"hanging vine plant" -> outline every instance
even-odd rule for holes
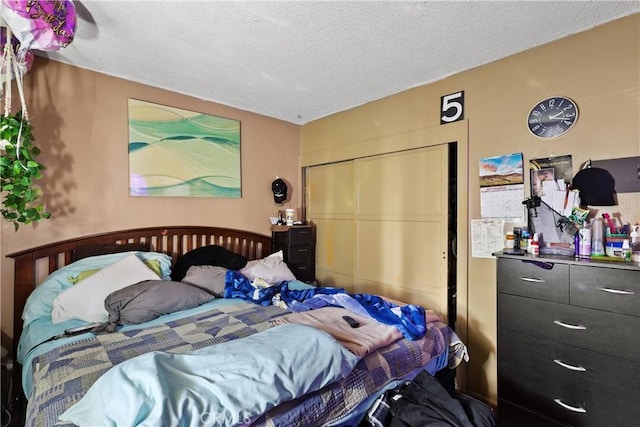
[[[0,91],[4,112],[0,117],[0,193],[2,197],[2,203],[0,207],[0,214],[4,219],[13,222],[16,232],[21,224],[27,224],[51,217],[40,202],[41,191],[34,181],[42,177],[44,166],[37,161],[36,157],[40,152],[39,148],[33,145],[32,127],[29,121],[23,89],[22,77],[29,68],[34,54],[17,57],[15,52],[19,49],[19,44],[8,27],[0,27],[0,40],[3,45],[2,55],[0,59],[0,74],[1,78]],[[10,109],[12,105],[11,90],[13,78],[20,96],[22,110],[12,115]]]
[[[21,224],[27,224],[49,218],[51,213],[45,211],[40,199],[42,192],[34,182],[42,177],[42,171],[46,168],[35,159],[40,152],[39,148],[33,144],[32,128],[28,120],[24,119],[21,111],[14,115],[0,116],[0,189],[4,195],[0,212],[3,218],[14,223],[16,232]]]
[[[42,177],[43,165],[35,159],[40,152],[39,148],[33,145],[32,127],[29,121],[23,88],[22,78],[29,70],[34,58],[32,50],[54,51],[65,47],[73,41],[76,27],[76,16],[75,7],[72,0],[41,1],[10,1],[2,0],[0,4],[0,45],[2,52],[0,59],[0,104],[4,103],[4,113],[0,118],[0,194],[3,198],[0,213],[3,218],[14,223],[16,232],[21,224],[27,224],[49,218],[50,214],[39,200],[43,192],[34,182]],[[11,88],[13,79],[20,95],[21,111],[11,115]]]

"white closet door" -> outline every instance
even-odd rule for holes
[[[307,168],[307,198],[309,219],[317,225],[317,274],[321,285],[344,286],[355,292],[376,293],[429,308],[446,318],[447,304],[448,151],[447,144],[364,158],[342,163]]]

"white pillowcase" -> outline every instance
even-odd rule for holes
[[[283,260],[283,251],[281,250],[277,252],[259,260],[249,261],[246,266],[239,272],[252,281],[258,278],[260,278],[270,284],[278,284],[284,281],[289,281],[296,280],[296,278]]]
[[[144,280],[159,280],[158,276],[139,259],[134,253],[106,267],[62,292],[53,300],[52,323],[58,323],[71,319],[77,319],[89,322],[106,322],[108,314],[104,306],[104,301],[107,296],[115,291]]]

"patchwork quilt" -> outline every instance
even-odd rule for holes
[[[154,351],[184,353],[215,344],[249,336],[272,327],[275,319],[291,312],[276,306],[266,306],[240,302],[160,325],[96,336],[58,347],[33,359],[33,388],[27,408],[27,426],[47,426],[56,424],[60,415],[83,397],[94,382],[110,368],[128,359]],[[381,390],[392,381],[401,379],[423,367],[432,373],[447,366],[450,344],[458,340],[454,332],[441,322],[428,322],[424,337],[414,341],[402,339],[370,353],[359,362],[348,376],[304,397],[281,404],[265,413],[252,424],[259,426],[306,426],[327,424],[346,417],[365,400]]]

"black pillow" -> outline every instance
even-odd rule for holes
[[[171,278],[175,281],[181,281],[185,276],[190,267],[196,265],[207,265],[218,266],[233,270],[239,270],[246,266],[247,260],[244,256],[234,253],[223,247],[216,245],[210,245],[191,250],[180,257],[172,269]]]
[[[86,245],[80,246],[72,251],[72,261],[76,261],[88,257],[92,256],[124,252],[133,251],[149,251],[149,243],[127,243],[125,244],[104,244]]]

